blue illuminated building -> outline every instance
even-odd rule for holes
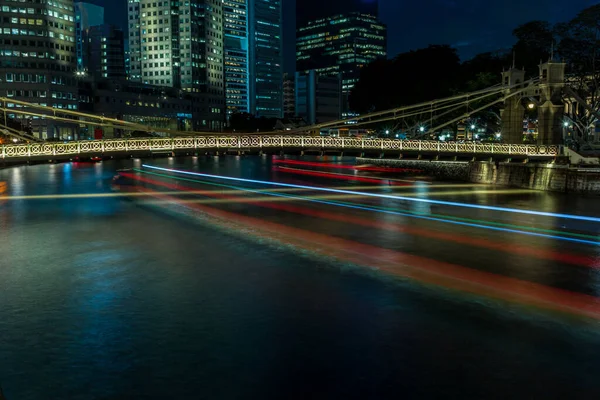
[[[247,0],[223,0],[224,30],[225,41],[224,42],[224,51],[225,87],[227,114],[228,118],[233,113],[250,113],[248,64],[249,66],[248,32],[248,4]]]
[[[88,44],[87,33],[92,26],[104,25],[104,8],[96,5],[84,2],[74,2],[75,22],[76,52],[77,60],[77,71],[86,71],[88,64],[89,51],[87,48]]]
[[[277,118],[283,117],[283,73],[282,32],[282,0],[248,0],[249,4],[248,8],[249,34],[250,43],[249,50],[249,72],[250,112],[260,117]]]

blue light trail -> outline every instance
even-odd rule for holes
[[[316,187],[304,185],[291,184],[232,177],[223,176],[186,171],[159,167],[143,164],[142,167],[168,172],[201,177],[233,181],[259,184],[303,189],[344,194],[406,201],[411,202],[432,204],[483,210],[549,217],[592,222],[600,222],[600,218],[596,217],[556,213],[491,206],[427,199],[415,198],[383,194],[344,190],[331,188]]]

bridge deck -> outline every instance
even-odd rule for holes
[[[249,150],[260,151],[303,150],[313,149],[360,152],[431,153],[450,155],[491,155],[522,156],[536,158],[551,158],[559,156],[562,151],[561,146],[514,145],[508,144],[447,143],[435,141],[425,141],[324,137],[302,136],[268,135],[224,136],[209,136],[166,138],[142,138],[76,141],[64,143],[40,143],[5,145],[0,146],[0,158],[5,160],[43,157],[54,158],[72,156],[130,154],[139,152],[176,151],[208,151]]]

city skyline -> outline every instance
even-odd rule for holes
[[[457,48],[462,59],[468,59],[481,52],[500,50],[510,47],[513,43],[512,30],[521,24],[531,20],[547,20],[551,22],[567,21],[584,8],[594,4],[598,4],[598,0],[574,0],[568,3],[556,0],[529,0],[525,2],[510,0],[498,4],[469,0],[434,0],[433,5],[429,2],[402,2],[395,0],[379,0],[379,11],[381,21],[388,26],[388,56],[393,57],[399,53],[425,47],[431,44],[448,44]],[[295,73],[296,0],[283,0],[284,72]],[[106,17],[108,23],[116,24],[122,27],[126,27],[126,2],[122,0],[89,0],[92,4],[104,5],[108,10]]]

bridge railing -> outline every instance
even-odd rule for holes
[[[122,153],[140,151],[217,150],[305,149],[369,151],[397,151],[460,154],[494,154],[536,157],[558,156],[561,152],[560,146],[545,146],[518,144],[447,143],[436,141],[401,140],[379,139],[319,137],[306,136],[266,135],[250,135],[246,136],[209,136],[166,138],[141,138],[75,141],[64,143],[49,142],[41,143],[0,145],[0,159],[48,156],[64,156],[84,154],[99,154]]]

